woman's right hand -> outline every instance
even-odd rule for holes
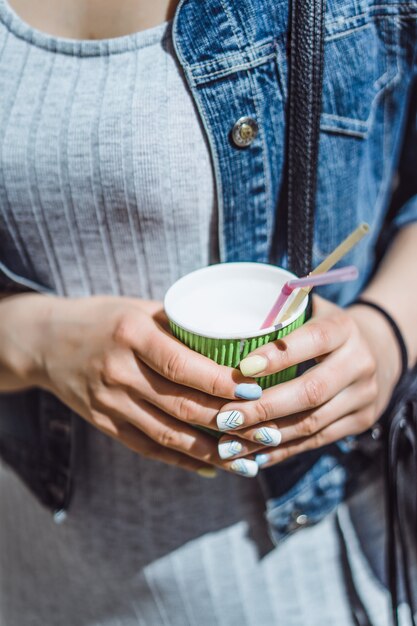
[[[32,297],[32,311],[40,307],[37,317],[42,313],[41,335],[37,340],[37,365],[31,376],[33,384],[49,391],[98,429],[142,455],[207,475],[213,472],[213,466],[236,472],[233,461],[222,461],[218,454],[217,439],[193,427],[199,425],[217,430],[216,416],[225,399],[236,399],[236,386],[241,383],[254,383],[253,379],[246,378],[237,370],[216,364],[207,358],[190,350],[172,336],[160,302],[104,296],[74,299],[32,295],[27,297],[28,303]],[[260,447],[253,445],[253,451]]]

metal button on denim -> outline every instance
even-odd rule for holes
[[[258,133],[258,124],[253,118],[245,116],[240,118],[235,124],[232,130],[232,138],[234,143],[237,147],[244,148],[249,146],[254,140]]]
[[[296,517],[295,522],[297,526],[304,526],[307,524],[308,520],[308,518],[306,514],[301,514]]]

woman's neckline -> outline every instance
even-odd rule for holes
[[[124,53],[159,43],[162,39],[172,20],[166,21],[156,26],[133,33],[113,38],[103,39],[74,39],[56,36],[44,32],[30,25],[16,13],[7,0],[0,0],[0,20],[10,32],[20,39],[27,41],[31,45],[53,52],[75,56],[107,56],[111,54]]]

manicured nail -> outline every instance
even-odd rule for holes
[[[240,475],[248,477],[253,477],[257,475],[258,471],[258,465],[255,461],[244,459],[237,459],[231,464],[230,469],[234,472]]]
[[[239,441],[233,440],[222,442],[218,444],[218,452],[221,459],[227,459],[237,455],[241,452],[243,448],[242,444]]]
[[[253,355],[245,358],[240,362],[239,367],[241,371],[244,376],[252,377],[258,374],[266,369],[268,365],[268,361],[265,357],[258,355]]]
[[[259,454],[255,456],[255,460],[259,467],[260,467],[265,464],[270,460],[270,455],[268,454]]]
[[[227,411],[218,413],[217,418],[217,425],[220,431],[224,431],[231,430],[235,429],[243,425],[244,421],[244,417],[241,412],[236,410],[234,411]]]
[[[265,427],[257,429],[254,433],[254,439],[258,442],[268,446],[278,446],[282,440],[282,436],[280,430],[275,428]]]
[[[262,389],[259,385],[250,383],[241,383],[236,386],[235,391],[235,396],[239,398],[250,400],[255,400],[260,398],[262,394]]]
[[[212,478],[216,477],[217,474],[217,470],[214,468],[202,468],[196,471],[201,476],[205,478]]]

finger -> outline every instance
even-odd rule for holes
[[[256,476],[259,469],[255,461],[249,460],[239,463],[223,461],[218,454],[217,439],[193,427],[173,419],[145,401],[136,401],[120,389],[111,392],[108,398],[102,400],[105,413],[127,422],[141,431],[161,447],[177,451],[200,461],[203,466],[208,465],[214,466],[224,470],[250,477]]]
[[[182,421],[192,424],[204,426],[213,430],[218,430],[216,418],[224,400],[195,389],[165,379],[137,357],[133,352],[121,349],[117,352],[113,351],[112,361],[106,364],[106,368],[101,377],[101,383],[110,388],[115,389],[123,387],[139,399],[143,399],[157,407],[166,413]]]
[[[265,446],[256,442],[244,439],[237,436],[226,435],[219,439],[218,444],[217,443],[219,457],[223,460],[233,459],[252,455],[263,450]]]
[[[189,388],[170,381],[162,377],[130,353],[130,358],[125,358],[113,386],[122,386],[137,399],[142,399],[155,406],[169,415],[192,425],[198,425],[217,430],[216,416],[224,400],[215,397],[198,390]]]
[[[329,317],[314,318],[301,327],[295,330],[285,337],[276,341],[268,343],[253,352],[247,357],[241,361],[239,366],[242,373],[246,376],[262,376],[278,372],[295,365],[333,352],[346,342],[354,327],[352,320],[341,310]]]
[[[358,367],[354,359],[350,358],[350,350],[340,350],[330,355],[326,360],[310,369],[301,376],[287,382],[279,384],[264,391],[262,398],[254,402],[239,403],[233,402],[223,405],[216,419],[220,430],[229,430],[228,418],[231,414],[235,415],[235,428],[239,429],[294,414],[315,409],[332,399],[342,390],[354,382],[358,376]]]
[[[163,447],[173,449],[208,463],[212,459],[217,461],[218,457],[216,453],[216,440],[209,435],[189,425],[174,419],[146,401],[131,397],[129,393],[121,388],[117,389],[105,390],[93,400],[93,409],[116,418],[121,421],[129,423],[157,443]]]
[[[240,429],[233,438],[237,443],[229,446],[230,449],[237,449],[242,440],[247,440],[256,444],[260,443],[268,447],[275,447],[293,440],[312,436],[347,414],[357,412],[376,401],[378,390],[376,379],[372,378],[356,382],[344,389],[328,402],[313,410],[300,413],[296,415],[287,416],[246,429]],[[226,438],[222,437],[219,441],[220,445]]]
[[[268,467],[301,453],[328,445],[349,436],[356,435],[366,431],[374,424],[377,418],[375,407],[373,403],[360,411],[344,416],[310,437],[306,437],[283,444],[277,449],[262,453],[262,457],[255,457],[258,464],[263,467]]]
[[[95,417],[94,426],[132,451],[139,454],[144,457],[163,462],[189,471],[196,472],[205,477],[215,477],[215,471],[213,467],[178,452],[162,447],[137,429],[128,423],[119,419],[103,414],[96,413]]]
[[[199,390],[214,396],[231,399],[237,397],[254,399],[260,397],[262,390],[252,379],[246,378],[236,369],[216,364],[215,362],[183,345],[180,341],[175,338],[163,327],[155,323],[152,330],[143,335],[129,319],[126,323],[118,328],[118,340],[133,349],[142,361],[163,377],[174,382]]]
[[[225,465],[219,455],[217,447],[217,438],[203,432],[192,426],[176,420],[145,401],[133,398],[127,393],[121,389],[110,390],[107,394],[101,394],[100,400],[94,399],[94,409],[102,413],[109,414],[122,421],[128,422],[164,448],[172,449],[199,460],[204,463],[226,469]]]

